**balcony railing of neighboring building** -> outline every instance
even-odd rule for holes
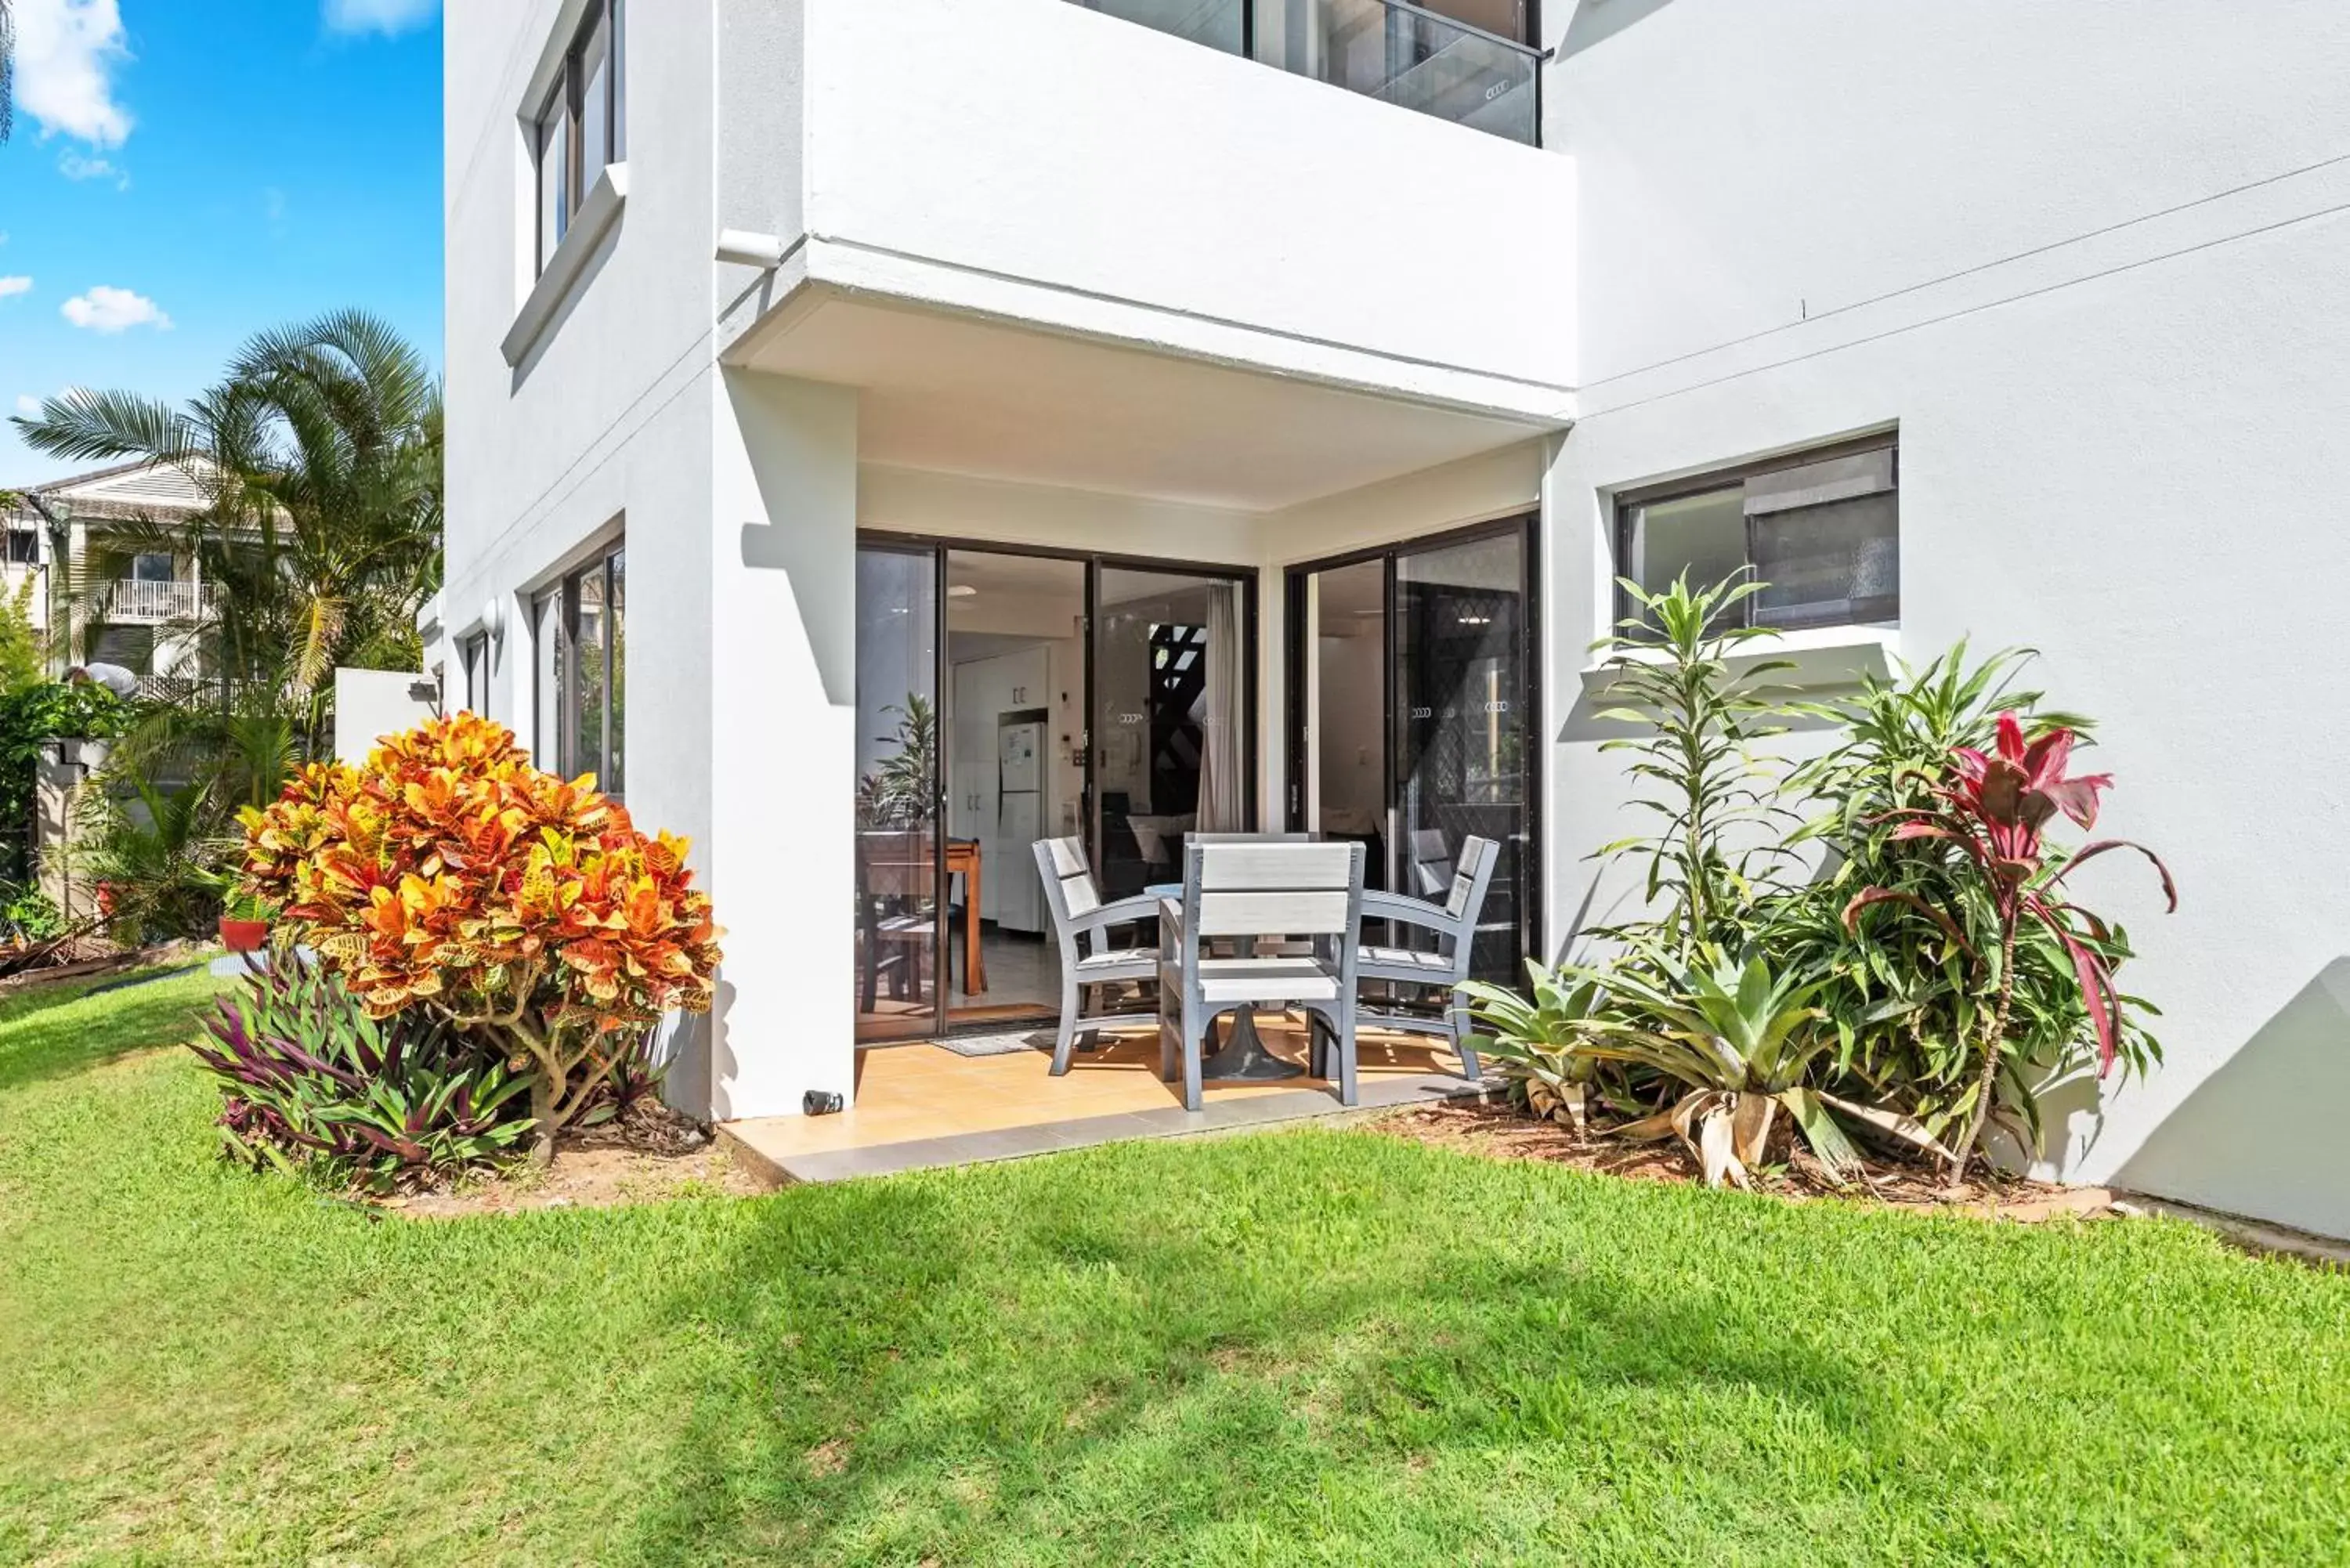
[[[1532,146],[1539,141],[1539,51],[1526,43],[1463,23],[1407,0],[1072,0],[1082,6]],[[1523,16],[1525,0],[1490,0],[1497,15]]]
[[[199,584],[192,581],[123,578],[114,581],[106,588],[105,618],[110,621],[162,621],[191,618],[197,615],[203,591]]]
[[[165,703],[182,708],[215,708],[267,707],[284,703],[288,694],[274,683],[247,680],[224,680],[216,675],[140,674],[134,695],[140,700]]]

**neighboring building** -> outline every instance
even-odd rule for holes
[[[58,671],[77,662],[109,662],[150,678],[193,674],[196,654],[183,627],[195,617],[204,589],[197,559],[183,551],[159,549],[130,530],[134,524],[174,524],[203,508],[204,494],[188,472],[168,464],[134,462],[24,488],[17,507],[5,514],[5,565],[0,568],[0,590],[14,596],[28,576],[36,580],[29,602],[36,622],[48,638],[50,663]]]
[[[448,554],[439,649],[454,696],[514,724],[551,764],[602,774],[643,822],[686,833],[729,932],[719,1017],[686,1037],[670,1092],[716,1118],[795,1113],[806,1089],[854,1092],[854,1045],[1026,1001],[1036,984],[1022,840],[1046,828],[1082,831],[1114,892],[1163,878],[1186,830],[1251,824],[1357,834],[1393,882],[1472,830],[1510,846],[1479,961],[1497,974],[1637,898],[1588,857],[1633,821],[1619,759],[1601,753],[1585,675],[1624,572],[1653,582],[1753,562],[1778,587],[1764,607],[1824,688],[1951,644],[2037,646],[2044,683],[2102,722],[2097,763],[2119,774],[2106,826],[2169,856],[2185,900],[2172,919],[2117,860],[2084,871],[2084,892],[2128,919],[2170,1060],[2149,1082],[2058,1094],[2050,1168],[2350,1233],[2327,1109],[2350,1091],[2346,670],[2336,631],[2350,535],[2332,520],[2350,423],[2350,12],[2332,3],[1898,5],[1866,0],[535,0],[446,16]],[[877,952],[852,909],[899,866],[858,849],[888,835],[934,857],[941,829],[985,867],[982,942]],[[909,824],[891,772],[925,708],[948,821]]]

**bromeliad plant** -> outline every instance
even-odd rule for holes
[[[505,727],[463,712],[386,738],[361,766],[312,764],[265,811],[245,811],[245,890],[270,900],[375,1018],[421,1008],[528,1076],[536,1160],[551,1160],[556,1134],[606,1094],[667,1010],[707,1011],[721,955],[708,897],[693,888],[683,840],[638,832],[621,805],[598,793],[589,775],[570,782],[534,768]]]
[[[1590,1024],[1597,1014],[1603,993],[1596,981],[1562,974],[1534,961],[1527,961],[1528,986],[1532,1000],[1511,990],[1483,981],[1469,981],[1460,989],[1469,1000],[1471,1018],[1483,1030],[1472,1038],[1473,1048],[1505,1064],[1522,1086],[1528,1107],[1538,1118],[1560,1120],[1580,1131],[1586,1127],[1596,1083],[1597,1060],[1579,1048],[1591,1038]]]
[[[1897,843],[1940,846],[1952,853],[1951,867],[1970,874],[1991,910],[1993,944],[1986,949],[1968,940],[1962,910],[1953,911],[1908,888],[1872,885],[1855,894],[1844,911],[1844,926],[1855,935],[1871,909],[1898,908],[1926,919],[1990,986],[1992,1000],[1981,1021],[1979,1071],[1963,1135],[1950,1144],[1950,1177],[1955,1185],[1986,1133],[2017,990],[2019,954],[2028,928],[2054,940],[2071,964],[2080,1002],[2096,1041],[2099,1074],[2109,1072],[2119,1053],[2125,1023],[2107,955],[2111,937],[2104,922],[2064,899],[2060,885],[2074,867],[2105,853],[2123,848],[2144,856],[2158,872],[2168,909],[2177,909],[2176,888],[2168,869],[2151,849],[2124,839],[2097,840],[2066,854],[2051,850],[2043,831],[2060,812],[2085,831],[2095,826],[2100,795],[2113,784],[2110,774],[2067,774],[2075,732],[2061,725],[2031,741],[2012,711],[2000,714],[1993,750],[1957,747],[1950,774],[1933,788],[1935,805],[1900,810],[1890,837]]]
[[[481,1051],[440,1020],[412,1011],[373,1019],[333,975],[280,950],[268,968],[247,977],[241,990],[221,999],[192,1049],[221,1081],[226,1105],[218,1125],[225,1153],[245,1163],[287,1168],[317,1160],[380,1189],[410,1173],[444,1172],[494,1158],[510,1148],[529,1129],[516,1099],[529,1085],[495,1054]]]
[[[1708,1185],[1749,1185],[1749,1173],[1762,1163],[1778,1110],[1785,1109],[1832,1179],[1841,1180],[1859,1158],[1849,1138],[1828,1112],[1835,1098],[1806,1085],[1810,1066],[1835,1041],[1816,1000],[1826,980],[1774,970],[1760,954],[1738,962],[1713,950],[1688,960],[1649,945],[1601,971],[1569,968],[1564,971],[1596,987],[1605,999],[1600,1012],[1585,1023],[1579,1054],[1648,1069],[1679,1087],[1669,1105],[1615,1131],[1633,1140],[1679,1137],[1699,1160]]]

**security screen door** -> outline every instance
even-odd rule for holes
[[[1290,574],[1290,820],[1293,827],[1363,839],[1370,846],[1375,877],[1399,892],[1442,899],[1463,839],[1473,835],[1496,840],[1502,856],[1480,922],[1471,971],[1480,978],[1513,984],[1523,979],[1523,958],[1535,954],[1538,857],[1534,851],[1539,740],[1536,729],[1533,520],[1520,520],[1295,570]]]

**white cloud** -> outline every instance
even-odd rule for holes
[[[377,33],[390,36],[427,23],[440,11],[439,0],[324,0],[324,22],[330,31],[344,33]]]
[[[0,275],[0,299],[29,292],[33,286],[33,280],[29,275]]]
[[[169,329],[172,324],[168,316],[157,307],[152,300],[130,290],[98,285],[83,294],[66,300],[60,312],[74,326],[107,334],[119,333],[135,326],[151,325],[160,329]]]
[[[134,119],[113,97],[112,72],[130,54],[116,0],[19,0],[15,8],[16,39],[15,95],[17,106],[41,124],[43,137],[62,133],[100,148],[120,146],[130,134]]]
[[[117,165],[106,158],[90,158],[69,150],[61,154],[58,165],[60,172],[69,179],[78,181],[113,179],[118,189],[126,190],[130,187],[130,176]]]
[[[15,400],[15,407],[20,415],[29,418],[38,416],[43,406],[40,400],[29,394],[19,394]]]

